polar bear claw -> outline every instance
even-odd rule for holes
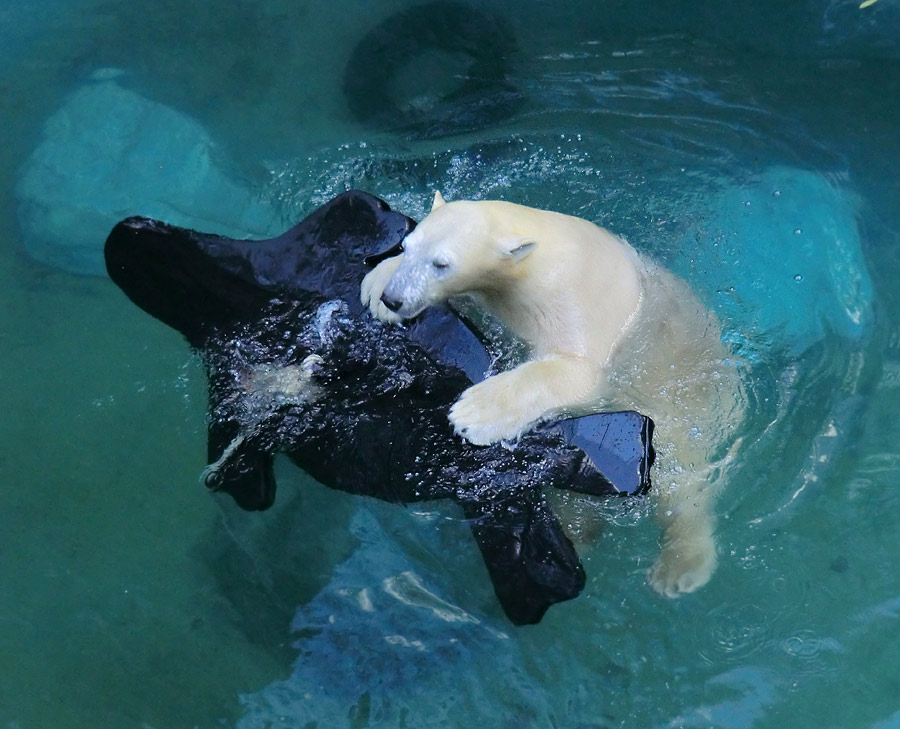
[[[385,306],[381,299],[384,290],[400,263],[401,256],[386,259],[379,264],[363,278],[360,290],[361,303],[370,310],[371,314],[377,319],[386,323],[397,324],[403,321],[400,316]]]

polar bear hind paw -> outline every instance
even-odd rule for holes
[[[658,560],[650,570],[648,577],[650,585],[658,593],[671,599],[693,592],[702,587],[709,581],[716,567],[716,557],[714,541],[711,537],[687,538],[678,539],[664,545]]]

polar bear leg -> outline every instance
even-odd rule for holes
[[[457,433],[475,445],[486,445],[502,440],[511,440],[518,437],[541,419],[576,414],[591,408],[597,380],[594,366],[582,358],[568,357],[552,357],[528,362],[510,370],[491,377],[467,389],[451,408],[449,417]]]
[[[697,590],[708,582],[716,568],[716,553],[714,537],[715,520],[712,509],[711,489],[699,473],[684,474],[689,477],[667,488],[662,489],[656,507],[659,520],[663,526],[662,549],[656,562],[650,570],[648,578],[652,588],[660,594],[672,598]]]
[[[390,279],[401,263],[402,254],[384,260],[365,276],[361,284],[360,295],[361,301],[370,311],[375,318],[385,322],[396,324],[402,321],[401,317],[386,307],[381,301],[381,297]]]

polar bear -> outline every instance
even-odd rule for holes
[[[658,517],[664,529],[661,555],[649,572],[651,586],[670,598],[698,589],[710,579],[716,565],[713,500],[743,413],[743,394],[735,363],[722,343],[720,325],[681,279],[638,254],[629,244],[607,230],[579,218],[500,201],[445,201],[437,192],[431,212],[404,240],[402,254],[379,263],[362,281],[361,299],[376,317],[390,323],[410,319],[434,303],[473,304],[483,321],[497,320],[503,332],[526,345],[526,361],[468,388],[451,408],[450,419],[458,434],[478,445],[516,438],[542,420],[608,410],[635,409],[650,415],[656,422]],[[485,336],[492,337],[492,328],[483,323]]]

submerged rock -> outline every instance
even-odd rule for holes
[[[767,343],[778,343],[797,355],[822,339],[829,331],[849,339],[860,338],[868,326],[874,294],[857,226],[857,203],[853,196],[819,173],[796,168],[774,166],[743,185],[727,185],[710,200],[710,209],[686,235],[669,265],[688,279],[726,322],[726,333],[743,355],[756,362]]]
[[[271,208],[227,172],[222,160],[217,160],[214,142],[199,123],[178,111],[145,98],[119,84],[121,73],[116,69],[100,69],[91,82],[72,93],[44,125],[42,139],[25,164],[15,189],[23,244],[30,255],[37,260],[75,273],[105,275],[102,245],[111,227],[119,220],[137,211],[184,226],[192,227],[238,238],[271,234],[276,217]]]

